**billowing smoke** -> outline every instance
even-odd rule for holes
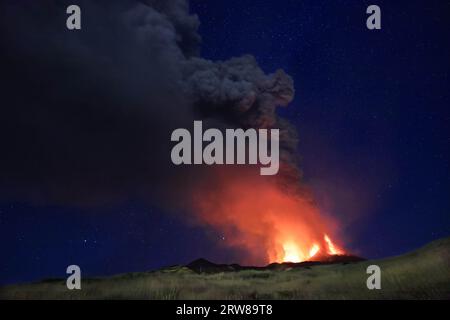
[[[297,138],[295,129],[287,122],[277,116],[276,107],[287,106],[292,100],[294,96],[293,80],[284,71],[278,70],[273,74],[265,75],[252,56],[248,55],[222,62],[214,62],[198,58],[191,59],[187,62],[184,71],[189,93],[193,99],[195,109],[202,119],[210,120],[217,126],[244,128],[276,128],[280,130],[281,158],[285,164],[289,163],[295,166],[297,154],[296,150]]]
[[[0,15],[2,48],[0,59],[2,66],[1,84],[0,139],[2,150],[0,173],[0,188],[2,197],[26,198],[43,203],[96,204],[142,197],[150,198],[160,191],[165,183],[170,184],[170,134],[174,128],[185,126],[193,121],[192,107],[183,80],[184,63],[198,50],[197,18],[188,14],[187,4],[183,1],[155,1],[150,4],[131,1],[70,1],[21,2],[13,1],[1,2]],[[80,6],[82,14],[82,30],[69,32],[66,27],[66,7],[74,2]]]
[[[0,161],[0,196],[2,201],[18,199],[44,204],[95,205],[116,203],[130,199],[157,201],[164,206],[186,207],[192,221],[221,230],[229,239],[228,245],[242,247],[250,253],[248,261],[257,263],[282,259],[288,252],[282,245],[293,243],[298,260],[304,260],[311,244],[321,243],[324,234],[332,225],[321,217],[310,194],[302,184],[298,161],[296,129],[276,114],[277,107],[289,105],[294,96],[293,80],[281,69],[272,74],[265,74],[252,56],[235,57],[225,61],[211,61],[200,58],[200,38],[197,32],[199,18],[190,14],[187,2],[183,0],[115,1],[49,1],[27,2],[7,1],[0,4],[1,74],[0,144],[3,152]],[[280,128],[280,173],[275,177],[260,177],[253,166],[175,167],[170,160],[170,134],[177,127],[191,128],[194,120],[202,120],[205,126],[220,128]],[[66,30],[66,6],[77,3],[82,9],[82,29],[77,31]]]

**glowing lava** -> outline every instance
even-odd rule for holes
[[[221,244],[239,250],[239,264],[263,265],[274,262],[297,262],[326,259],[329,255],[343,254],[344,250],[340,249],[331,239],[337,228],[336,223],[328,216],[322,214],[307,191],[301,190],[290,192],[272,180],[257,178],[243,174],[234,177],[235,173],[225,172],[228,174],[218,174],[214,176],[215,181],[206,185],[199,185],[199,191],[194,193],[193,206],[200,224],[209,226],[218,231],[225,239]]]
[[[299,262],[304,260],[303,254],[301,252],[295,243],[291,242],[288,242],[283,245],[284,254],[283,261],[286,262]]]
[[[331,240],[328,235],[324,234],[323,239],[323,247],[325,248],[325,252],[321,252],[321,246],[315,242],[309,250],[309,255],[305,257],[295,242],[287,242],[283,245],[284,255],[281,261],[284,262],[300,262],[310,260],[314,257],[320,255],[340,255],[345,254],[343,250],[338,248]]]
[[[282,262],[301,262],[309,259],[313,257],[318,253],[320,249],[319,245],[315,244],[313,245],[309,251],[309,254],[306,258],[305,256],[299,248],[294,242],[288,242],[284,244],[283,243],[284,256],[282,260]]]
[[[332,255],[336,255],[343,254],[343,253],[340,249],[336,248],[336,246],[334,244],[326,234],[324,235],[324,239],[327,245],[328,250],[327,253]]]
[[[320,248],[317,244],[314,244],[310,250],[309,254],[309,258],[312,258],[313,257],[319,252]]]
[[[316,243],[312,245],[309,251],[309,255],[305,256],[299,248],[299,246],[294,242],[290,241],[283,244],[284,255],[280,262],[300,262],[310,260],[314,257],[318,255],[325,255],[323,254],[332,255],[340,255],[345,253],[342,250],[337,248],[335,244],[331,241],[329,237],[325,234],[323,238],[323,244],[327,252],[321,252],[321,246]]]

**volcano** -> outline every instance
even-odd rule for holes
[[[177,265],[152,271],[121,274],[110,277],[86,278],[82,280],[82,290],[67,290],[66,279],[50,279],[28,284],[0,287],[0,299],[187,299],[406,299],[450,299],[450,238],[437,240],[419,249],[401,256],[376,260],[365,260],[359,257],[348,255],[333,255],[322,257],[317,261],[308,261],[297,263],[272,263],[262,267],[242,266],[238,264],[216,264],[205,259],[198,259],[186,265]],[[368,266],[376,264],[382,271],[382,290],[368,290],[366,283]]]
[[[268,271],[273,270],[288,270],[298,268],[306,268],[318,265],[341,264],[345,264],[365,261],[366,259],[358,256],[345,254],[337,255],[332,255],[324,254],[326,255],[316,256],[314,260],[299,262],[286,262],[276,263],[278,262],[271,263],[265,266],[244,266],[236,263],[230,264],[217,264],[203,258],[197,259],[186,265],[185,267],[197,273],[209,273],[230,272],[234,272],[248,270]]]

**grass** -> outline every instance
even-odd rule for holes
[[[323,265],[279,271],[265,271],[250,270],[210,274],[198,274],[185,267],[173,267],[151,272],[123,274],[107,278],[82,279],[82,290],[67,290],[64,280],[49,280],[31,284],[15,285],[0,288],[0,299],[153,299],[162,300],[185,299],[219,299],[223,300],[248,299],[450,299],[450,238],[436,241],[414,252],[401,256],[386,259],[345,264]],[[371,263],[381,267],[381,290],[368,290],[366,286],[367,275],[366,270]]]

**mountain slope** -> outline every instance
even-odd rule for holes
[[[264,271],[276,270],[281,271],[296,268],[301,268],[319,265],[335,264],[342,263],[352,263],[367,260],[363,258],[351,255],[329,255],[325,256],[322,256],[320,261],[308,261],[296,263],[292,262],[276,263],[272,263],[266,266],[261,267],[251,266],[242,266],[238,264],[216,264],[205,259],[201,258],[194,261],[186,265],[187,268],[197,273],[208,273],[231,272],[241,271],[245,270]]]
[[[287,267],[279,268],[247,268],[236,265],[216,265],[204,260],[198,260],[187,266],[175,266],[151,272],[123,274],[107,278],[82,279],[82,290],[67,291],[64,280],[44,281],[32,284],[16,285],[0,288],[0,299],[450,299],[450,238],[435,241],[415,251],[401,256],[379,260]],[[373,263],[381,268],[381,290],[368,290],[366,284],[367,277],[366,268]],[[216,270],[205,273],[194,268],[207,266]]]

